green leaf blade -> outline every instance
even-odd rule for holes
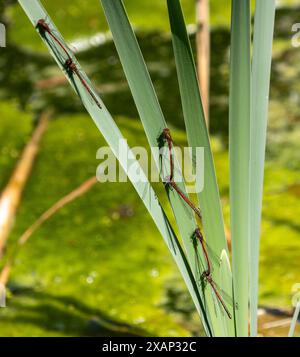
[[[234,298],[238,305],[236,313],[236,323],[238,336],[248,336],[248,308],[249,284],[248,280],[249,274],[249,190],[250,134],[250,26],[250,5],[249,0],[232,0],[231,50],[230,55],[230,92],[229,115],[229,140],[230,162],[230,194],[231,228],[233,265]]]
[[[251,117],[251,141],[250,164],[250,265],[249,269],[250,273],[250,336],[257,336],[257,317],[258,295],[259,247],[263,189],[264,168],[267,126],[270,77],[272,54],[272,45],[274,28],[275,10],[275,0],[256,1],[256,6],[254,20],[254,30],[253,51],[252,68]]]
[[[205,237],[215,255],[220,257],[223,251],[228,252],[227,243],[225,236],[223,218],[212,152],[202,106],[195,65],[182,11],[179,0],[167,0],[169,17],[172,34],[172,38],[177,71],[183,111],[188,140],[189,146],[194,150],[200,147],[204,147],[204,188],[201,192],[197,193],[199,204],[201,208]],[[223,335],[228,322],[224,322],[221,318],[214,320],[214,328],[218,330],[221,335]],[[213,261],[213,277],[219,286],[221,285],[220,274],[219,276],[220,266]],[[234,326],[234,319],[228,323]],[[231,280],[231,273],[228,279]]]
[[[122,1],[118,0],[100,0],[114,39],[115,44],[127,79],[147,137],[151,148],[158,147],[158,139],[167,126],[159,103],[148,71],[136,38],[129,21]],[[203,298],[206,294],[200,285],[202,272],[199,268],[200,260],[203,267],[206,263],[200,245],[195,248],[192,238],[193,233],[197,227],[193,213],[174,190],[168,190],[168,197],[178,226],[189,263],[199,287],[199,292]],[[176,182],[181,190],[186,194],[185,184],[181,174],[181,170],[176,160],[174,160],[178,181]],[[210,306],[209,311],[214,311],[214,305],[210,296],[206,305]],[[159,157],[154,156],[158,170],[160,167]],[[164,179],[163,175],[160,176]]]

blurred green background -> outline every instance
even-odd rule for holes
[[[33,235],[18,257],[8,284],[9,292],[8,307],[0,310],[0,336],[107,336],[120,335],[185,336],[201,334],[201,326],[180,276],[158,232],[130,183],[98,183],[92,190],[59,212]],[[15,0],[0,1],[1,21],[7,24],[7,48],[0,48],[0,111],[1,115],[0,136],[0,189],[4,188],[31,133],[38,114],[46,108],[54,107],[55,114],[42,141],[40,151],[26,187],[8,243],[7,251],[13,248],[17,239],[46,209],[94,174],[99,163],[95,153],[105,142],[75,95],[66,83],[47,89],[38,89],[35,84],[48,78],[60,78],[61,74],[27,18]],[[262,228],[259,302],[261,306],[291,310],[292,285],[300,282],[299,260],[300,256],[300,154],[300,49],[291,46],[292,24],[300,21],[300,7],[296,6],[297,1],[281,1],[276,16],[271,85],[263,218]],[[143,1],[125,0],[127,11],[135,27],[138,38],[168,123],[174,128],[176,142],[184,146],[186,142],[165,2],[160,0]],[[226,225],[229,225],[228,128],[228,69],[230,30],[230,1],[223,2],[211,0],[211,50],[210,129]],[[82,65],[96,85],[103,100],[132,146],[141,145],[147,146],[143,131],[112,41],[108,40],[99,45],[93,45],[77,54]],[[88,38],[108,29],[99,1],[58,0],[44,0],[43,4],[67,41],[86,44]],[[193,24],[195,17],[194,0],[181,0],[188,24]],[[194,36],[192,32],[191,39],[194,46]]]

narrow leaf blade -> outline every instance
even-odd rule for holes
[[[258,295],[259,249],[261,217],[263,190],[264,166],[266,141],[268,110],[270,77],[272,54],[272,44],[274,28],[275,8],[275,0],[256,1],[254,24],[254,36],[253,47],[252,70],[251,109],[251,141],[250,164],[250,263],[250,278],[250,332],[251,336],[257,336],[257,317]]]
[[[219,257],[223,254],[227,254],[228,250],[224,230],[224,226],[219,194],[211,148],[200,95],[195,65],[182,11],[179,0],[167,0],[171,31],[178,78],[184,117],[189,145],[192,148],[194,156],[195,148],[204,147],[204,187],[202,191],[197,193],[199,204],[201,208],[203,225],[206,239],[214,253]],[[213,277],[219,286],[221,284],[219,271],[220,267],[216,262],[212,262],[213,266]],[[214,323],[214,327],[221,335],[225,332],[222,319],[216,318]],[[195,172],[197,172],[197,168],[195,165],[195,160],[192,160]],[[234,325],[234,320],[228,322]]]
[[[238,309],[236,313],[237,336],[248,336],[248,303],[249,289],[248,285],[249,269],[249,174],[250,148],[250,5],[249,0],[232,0],[231,46],[230,51],[230,91],[229,114],[229,140],[230,162],[230,199],[231,221],[232,254],[233,260],[234,297],[238,305]]]
[[[113,36],[116,47],[136,105],[148,139],[151,148],[157,147],[159,138],[163,129],[167,127],[162,111],[160,106],[148,71],[140,49],[134,33],[132,29],[122,1],[120,0],[101,0],[102,5]],[[199,269],[200,260],[204,267],[205,261],[200,245],[195,248],[192,238],[193,233],[197,227],[192,211],[188,209],[174,189],[168,192],[168,196],[176,219],[188,260],[196,280],[199,284],[199,293],[203,294],[200,282],[203,270]],[[175,159],[175,169],[178,179],[177,183],[182,191],[186,194],[185,187],[180,168]],[[207,306],[210,307],[209,311],[213,311],[214,306],[212,300],[208,298]],[[159,158],[154,156],[158,169],[160,166]]]

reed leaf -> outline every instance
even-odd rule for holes
[[[239,307],[236,311],[236,327],[238,336],[248,336],[248,324],[249,268],[249,191],[250,184],[249,175],[250,147],[250,7],[249,0],[232,0],[231,38],[230,59],[230,89],[229,112],[229,141],[230,163],[230,199],[231,221],[232,254],[233,264],[234,298]]]
[[[214,253],[219,257],[226,255],[228,251],[224,230],[224,226],[221,206],[212,153],[199,89],[196,69],[183,15],[180,2],[179,0],[168,0],[167,4],[172,35],[172,39],[182,104],[188,142],[194,153],[197,147],[204,147],[204,187],[202,191],[197,193],[199,204],[201,208],[203,225],[206,239]],[[222,285],[220,278],[221,265],[216,262],[212,261],[214,273],[213,274],[214,279],[227,294],[232,296],[232,281],[228,286],[228,278],[230,281],[231,273],[226,278],[226,287]],[[225,326],[235,323],[233,319],[225,322]],[[222,319],[216,319],[216,324],[222,324]],[[196,173],[196,161],[192,159]],[[228,270],[222,272],[227,275]],[[229,331],[234,330],[234,325]]]
[[[189,264],[177,238],[157,198],[153,189],[145,175],[137,182],[135,175],[136,170],[129,170],[133,166],[143,172],[143,171],[131,150],[128,146],[119,147],[119,142],[124,139],[121,133],[104,104],[93,89],[96,98],[101,105],[101,109],[92,101],[90,95],[78,77],[64,71],[64,62],[67,58],[65,53],[57,43],[45,36],[41,36],[43,40],[48,47],[49,51],[60,67],[66,76],[73,88],[80,97],[86,109],[116,156],[153,219],[158,229],[162,235],[185,281],[196,307],[198,312],[201,316],[206,333],[211,337],[212,334],[200,294],[198,284],[195,280]],[[58,38],[65,43],[62,37],[49,16],[38,0],[18,0],[34,27],[40,19],[46,19],[48,24]],[[91,82],[81,68],[81,75],[91,86]],[[69,55],[78,67],[80,66],[73,54],[69,50]],[[128,153],[128,160],[124,152],[125,149]]]
[[[235,309],[234,302],[232,298],[233,294],[232,273],[229,258],[227,253],[224,249],[221,255],[221,261],[219,275],[220,285],[222,288],[230,298],[231,301],[227,302],[228,306],[227,307],[234,318],[235,313]],[[223,317],[223,321],[225,332],[224,330],[224,335],[230,337],[236,337],[236,330],[235,325],[232,320],[228,319],[225,314]]]
[[[162,130],[167,127],[165,120],[146,65],[134,33],[131,26],[123,4],[121,0],[101,0],[104,11],[127,79],[137,108],[142,122],[151,148],[158,147],[158,139],[162,133]],[[213,335],[220,335],[215,312],[217,308],[207,288],[203,291],[201,281],[201,275],[205,268],[201,268],[206,264],[200,244],[196,247],[191,237],[197,226],[192,212],[176,192],[171,190],[168,193],[169,200],[175,216],[187,256],[189,262],[195,278],[199,285],[199,292],[205,298],[208,311],[208,317],[213,331]],[[177,184],[187,196],[183,179],[180,168],[175,159],[175,170],[177,174]],[[160,166],[159,157],[154,156],[158,169]],[[162,179],[164,179],[164,174],[162,173]]]
[[[288,337],[293,337],[295,333],[296,326],[297,324],[298,318],[300,315],[300,301],[299,301],[296,306],[291,323],[288,335]]]
[[[258,294],[259,248],[261,217],[263,190],[264,167],[267,125],[269,94],[271,64],[272,54],[272,44],[274,28],[275,8],[275,0],[256,1],[254,24],[254,35],[253,46],[252,69],[251,80],[252,78],[251,101],[251,130],[250,173],[250,260],[249,264],[250,280],[250,332],[251,336],[257,336],[257,316]]]

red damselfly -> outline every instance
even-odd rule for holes
[[[203,253],[206,261],[207,267],[206,272],[210,275],[212,271],[212,266],[210,260],[210,259],[207,248],[206,243],[203,237],[202,233],[199,228],[197,228],[194,233],[194,237],[199,241],[202,248]]]
[[[214,281],[212,277],[212,272],[213,270],[210,257],[211,255],[208,251],[208,246],[204,239],[204,238],[198,226],[193,235],[196,239],[200,242],[205,259],[207,267],[201,275],[203,280],[209,284],[213,290],[216,297],[219,302],[229,318],[231,319],[232,317],[224,301],[225,296],[226,294],[222,290],[218,288],[217,284]],[[230,297],[228,298],[230,305],[232,301]],[[218,264],[220,264],[220,262],[218,259]]]
[[[71,58],[65,61],[65,68],[69,73],[76,74],[79,79],[96,104],[100,109],[102,109],[101,105],[86,80],[84,79],[77,66]]]
[[[221,264],[221,260],[220,258],[206,241],[204,238],[202,233],[199,227],[197,227],[195,231],[193,233],[191,238],[195,248],[196,249],[197,244],[200,244],[203,252],[205,256],[205,260],[207,260],[206,257],[207,255],[209,262],[204,266],[202,266],[202,269],[200,268],[202,271],[207,270],[209,269],[211,274],[215,272],[215,268],[219,269]]]
[[[84,79],[77,66],[74,62],[69,52],[73,53],[68,48],[68,46],[63,43],[57,36],[53,34],[53,30],[51,30],[49,25],[48,25],[44,19],[39,19],[36,26],[38,28],[40,32],[44,33],[48,33],[51,37],[59,46],[65,54],[66,54],[67,58],[64,63],[65,70],[66,69],[69,73],[70,74],[76,74],[80,81],[94,101],[99,108],[102,109],[102,108],[97,98],[90,87],[86,80]]]
[[[173,141],[171,136],[170,129],[166,128],[164,128],[162,134],[162,138],[167,141],[168,145],[169,154],[170,162],[170,176],[164,180],[166,185],[167,185],[171,186],[196,214],[200,219],[202,218],[201,214],[200,209],[195,206],[187,196],[178,186],[174,180],[174,163],[172,151]]]
[[[162,135],[163,139],[167,140],[169,153],[170,165],[170,173],[169,180],[172,181],[173,181],[174,175],[174,164],[172,150],[173,141],[171,136],[170,129],[167,128],[163,129]]]
[[[203,280],[209,284],[213,290],[216,297],[219,302],[226,313],[229,319],[232,319],[231,313],[230,313],[228,308],[225,303],[221,294],[223,294],[213,279],[211,273],[207,272],[209,271],[204,271],[202,275]]]
[[[194,205],[191,201],[183,192],[174,181],[167,180],[166,183],[166,184],[171,186],[179,195],[186,203],[196,214],[199,218],[200,219],[202,219],[202,216],[199,208]]]
[[[50,28],[50,26],[45,22],[47,21],[43,19],[39,19],[36,26],[39,30],[42,34],[43,33],[47,32],[51,37],[60,47],[66,55],[70,61],[71,59],[71,57],[67,48],[67,45],[63,44],[61,40],[56,37],[53,33],[53,32]]]

